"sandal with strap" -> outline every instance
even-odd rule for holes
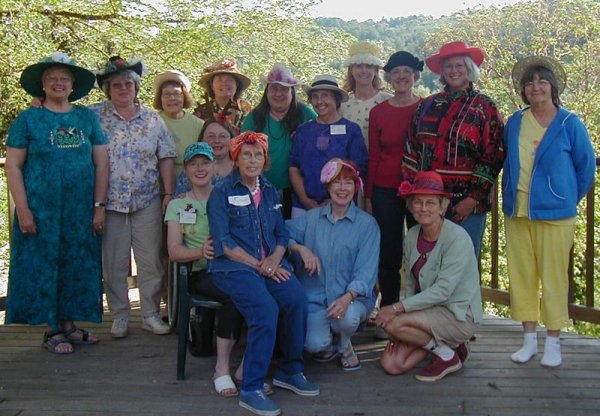
[[[44,334],[42,346],[52,353],[57,354],[70,354],[74,352],[73,346],[69,340],[65,337],[64,333],[56,331],[51,333],[45,332]]]
[[[231,397],[235,397],[239,395],[239,393],[230,375],[229,374],[213,378],[214,387],[216,391],[220,396],[228,398]]]
[[[101,340],[89,338],[92,334],[88,331],[74,326],[72,328],[64,332],[64,336],[68,339],[70,343],[82,345],[96,344]]]
[[[350,344],[342,354],[340,359],[342,367],[344,371],[352,371],[359,370],[362,366],[360,361],[354,350],[353,346]]]
[[[337,348],[334,347],[330,350],[324,350],[316,353],[312,355],[312,359],[316,362],[321,363],[326,363],[331,361],[338,357],[339,353],[337,349]]]

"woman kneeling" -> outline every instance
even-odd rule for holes
[[[408,207],[418,224],[408,231],[404,248],[405,270],[410,273],[406,280],[406,297],[401,301],[382,308],[377,316],[376,323],[384,328],[391,338],[381,359],[381,365],[387,373],[394,375],[401,374],[415,367],[431,352],[432,362],[415,376],[418,380],[428,382],[436,381],[451,373],[459,371],[469,355],[468,340],[473,336],[482,316],[482,310],[478,268],[471,240],[463,228],[443,218],[449,203],[449,196],[444,190],[441,176],[435,172],[419,172],[415,177],[414,183],[402,182],[398,194],[406,199]]]

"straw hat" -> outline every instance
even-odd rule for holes
[[[349,98],[348,92],[339,87],[335,77],[329,75],[323,74],[321,75],[317,75],[313,80],[310,85],[302,85],[302,88],[309,98],[310,98],[312,92],[316,90],[327,90],[336,91],[340,93],[342,98],[340,102],[346,102]]]
[[[189,79],[181,72],[177,70],[168,70],[156,76],[154,80],[154,85],[155,93],[157,93],[162,85],[167,81],[171,81],[179,84],[185,86],[189,92],[191,88],[191,83]]]
[[[375,44],[368,42],[356,42],[349,47],[348,52],[349,57],[344,60],[344,66],[348,67],[357,64],[365,64],[380,67],[384,65],[383,61],[379,57],[381,54],[380,48]]]
[[[44,71],[51,67],[58,66],[66,67],[73,75],[74,79],[72,87],[73,89],[68,98],[69,102],[75,101],[87,95],[94,85],[95,80],[94,73],[77,65],[75,60],[61,52],[55,52],[48,57],[42,58],[38,63],[30,65],[23,70],[20,79],[20,84],[27,93],[35,97],[45,97],[45,93],[43,88],[42,77]]]
[[[521,92],[521,81],[524,74],[531,66],[540,66],[552,71],[557,80],[558,86],[558,93],[561,94],[566,86],[567,82],[567,76],[565,71],[560,62],[553,58],[545,56],[529,56],[518,61],[513,68],[512,73],[512,79],[515,90],[519,93]]]
[[[236,61],[232,59],[225,59],[203,69],[204,73],[198,81],[199,85],[207,91],[210,87],[209,85],[215,75],[222,74],[228,74],[234,77],[241,83],[242,87],[241,89],[247,89],[251,83],[250,79],[239,71]]]
[[[485,52],[482,48],[468,46],[465,42],[458,41],[456,42],[451,42],[446,44],[441,47],[438,53],[426,58],[426,64],[431,71],[437,74],[441,74],[441,62],[445,59],[452,56],[469,56],[479,68],[481,65],[485,57]]]

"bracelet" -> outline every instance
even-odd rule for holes
[[[170,193],[166,193],[162,195],[164,196],[163,197],[167,196],[171,196],[174,194]]]
[[[106,205],[105,203],[99,202],[94,202],[94,208],[103,207],[107,206]]]
[[[350,291],[346,292],[346,293],[350,294],[351,298],[351,302],[353,302],[356,298],[351,291]]]

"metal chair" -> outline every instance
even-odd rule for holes
[[[173,263],[172,270],[172,277],[170,280],[169,295],[171,296],[169,309],[171,324],[176,326],[178,339],[177,352],[177,380],[184,380],[185,376],[185,368],[187,352],[187,346],[190,333],[189,329],[190,323],[190,312],[193,307],[200,308],[201,311],[221,309],[222,304],[208,297],[199,295],[190,294],[188,290],[188,279],[191,269],[191,263]],[[213,322],[209,325],[206,320],[201,327],[201,332],[195,335],[201,337],[201,342],[210,345],[212,352],[213,332]],[[214,318],[214,313],[206,315]]]

